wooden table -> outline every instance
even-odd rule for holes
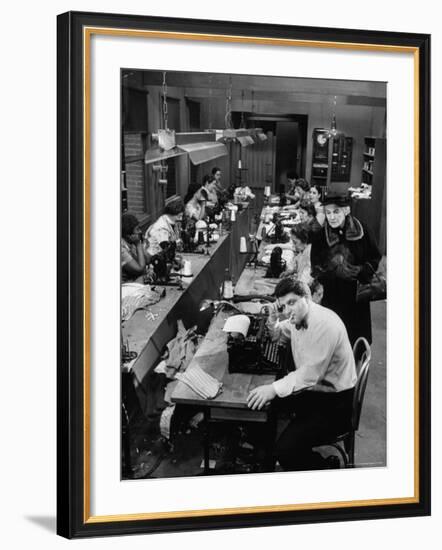
[[[184,291],[172,286],[166,286],[166,296],[157,303],[149,307],[149,311],[155,318],[146,318],[146,310],[139,310],[128,320],[122,323],[122,337],[124,342],[128,342],[130,350],[137,353],[136,359],[124,365],[124,370],[132,373],[137,397],[143,412],[147,409],[145,388],[149,380],[149,374],[158,362],[167,343],[176,336],[177,328],[177,320],[181,319],[187,329],[198,323],[199,331],[206,332],[210,319],[210,312],[200,313],[199,308],[201,301],[206,298],[218,300],[220,287],[224,279],[225,268],[229,268],[233,278],[237,280],[246,262],[246,255],[239,254],[240,237],[248,234],[250,212],[246,209],[240,212],[229,233],[225,233],[218,241],[210,246],[209,255],[197,254],[182,254],[183,258],[191,261],[193,277],[189,279],[183,278]],[[159,284],[158,289],[164,288]]]
[[[273,421],[270,406],[258,411],[250,410],[247,405],[247,396],[251,390],[258,386],[272,383],[276,376],[267,374],[262,375],[238,373],[230,374],[228,370],[227,335],[222,329],[227,318],[236,313],[229,309],[223,309],[213,319],[206,335],[187,369],[191,369],[198,366],[223,384],[222,391],[215,399],[206,399],[202,398],[183,382],[179,381],[172,395],[172,401],[178,404],[200,406],[204,412],[204,472],[209,474],[209,425],[211,421],[220,421],[258,422],[266,423],[269,430],[273,430]],[[267,440],[271,443],[271,436]]]

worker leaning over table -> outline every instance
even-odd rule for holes
[[[353,396],[356,377],[354,357],[345,326],[337,314],[311,300],[310,291],[305,283],[288,278],[280,281],[275,289],[276,302],[270,306],[268,326],[274,340],[290,341],[296,370],[271,384],[257,387],[250,392],[248,398],[248,406],[252,409],[259,409],[276,398],[282,398],[275,405],[280,406],[285,399],[284,407],[296,414],[278,438],[274,451],[274,456],[284,470],[305,470],[322,468],[326,465],[320,454],[313,452],[313,448],[348,430],[350,426]],[[283,314],[285,319],[279,320]]]
[[[175,197],[166,204],[164,210],[164,214],[159,217],[147,230],[145,234],[145,238],[148,243],[147,253],[153,256],[161,252],[162,248],[160,245],[165,242],[175,242],[179,251],[181,244],[181,238],[177,222],[182,216],[184,208],[184,204],[181,197]]]

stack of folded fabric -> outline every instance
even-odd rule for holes
[[[177,373],[176,378],[187,385],[201,397],[205,399],[213,399],[219,394],[222,389],[222,383],[217,380],[199,367],[195,366],[187,370],[183,373]]]

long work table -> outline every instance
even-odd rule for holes
[[[173,286],[165,286],[166,294],[159,302],[149,307],[149,314],[147,318],[145,310],[136,311],[130,319],[122,323],[122,340],[128,343],[130,350],[137,352],[137,357],[132,361],[124,365],[124,370],[132,373],[136,392],[142,411],[147,408],[145,386],[148,382],[148,376],[159,360],[167,343],[177,334],[177,321],[181,319],[186,329],[197,324],[200,331],[206,331],[210,322],[210,312],[199,312],[202,299],[217,299],[224,277],[225,269],[228,268],[233,278],[237,281],[246,263],[247,255],[239,252],[241,236],[249,236],[250,211],[246,208],[238,214],[230,232],[221,236],[219,240],[209,247],[209,255],[197,254],[182,254],[183,258],[192,261],[192,279],[183,278],[183,291]],[[156,289],[163,289],[160,284]]]

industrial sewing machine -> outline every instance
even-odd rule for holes
[[[153,272],[152,276],[153,280],[147,282],[168,286],[175,286],[182,287],[182,275],[179,273],[173,273],[172,270],[180,270],[182,267],[182,259],[176,256],[176,243],[174,242],[165,241],[160,244],[162,250],[152,257],[151,264],[153,268]]]
[[[265,276],[267,278],[280,278],[281,274],[286,268],[286,261],[282,257],[282,251],[281,247],[276,246],[271,253],[270,259],[270,263]]]
[[[181,237],[183,245],[183,252],[188,253],[203,254],[204,251],[201,245],[205,244],[203,235],[199,236],[197,233],[195,222],[193,219],[186,218],[182,223],[181,232]]]
[[[273,217],[273,222],[275,226],[272,234],[270,237],[271,243],[286,243],[291,239],[285,230],[282,217],[276,212]]]
[[[196,222],[192,219],[183,220],[181,231],[181,237],[183,244],[183,252],[188,253],[203,254],[207,253],[207,250],[210,246],[210,244],[214,239],[213,235],[218,231],[218,226],[213,223],[209,223],[210,219],[209,217],[206,221],[202,221]],[[197,226],[202,223],[202,228]]]
[[[250,323],[246,338],[240,333],[229,333],[227,341],[227,346],[229,362],[229,373],[268,374],[286,375],[285,347],[278,344],[278,342],[273,342],[266,325],[267,315],[248,315]]]

